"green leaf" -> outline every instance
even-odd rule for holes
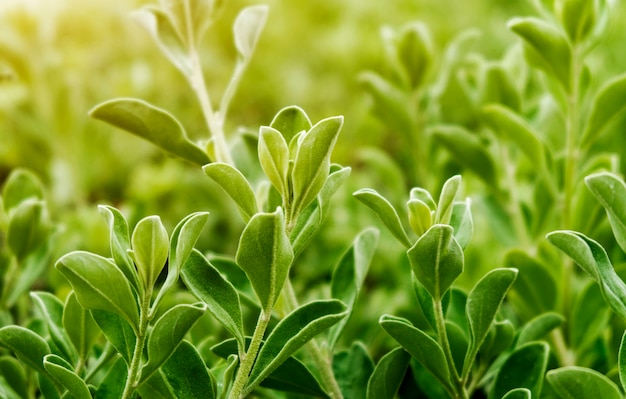
[[[290,142],[295,135],[300,132],[305,132],[311,130],[312,124],[304,110],[296,106],[290,106],[282,109],[278,112],[270,124],[270,127],[280,132],[287,143]]]
[[[37,376],[37,381],[39,389],[41,396],[45,399],[60,399],[61,395],[58,393],[59,388],[57,385],[48,374],[38,373]]]
[[[257,213],[258,209],[254,191],[242,173],[235,168],[228,164],[215,162],[204,166],[203,169],[204,173],[213,180],[234,200],[243,219],[247,223],[253,215]]]
[[[317,300],[301,306],[288,315],[273,329],[259,353],[251,373],[247,388],[255,387],[281,364],[301,347],[317,335],[336,323],[347,315],[347,306],[337,300]]]
[[[271,127],[261,126],[259,134],[258,151],[258,155],[261,166],[266,175],[272,184],[278,191],[284,199],[289,199],[289,184],[288,180],[289,164],[289,147],[282,134],[277,130]]]
[[[610,310],[605,302],[600,289],[598,285],[593,281],[589,281],[576,297],[570,318],[570,346],[579,354],[585,350],[590,348],[594,341],[601,337],[606,330],[611,314]]]
[[[43,360],[45,356],[51,353],[49,346],[44,339],[32,331],[23,327],[15,325],[0,327],[0,345],[14,352],[17,358],[22,362],[36,371],[45,374],[46,372],[43,366]]]
[[[55,296],[47,292],[31,292],[30,296],[38,306],[45,322],[51,339],[54,344],[60,351],[64,358],[74,362],[77,360],[77,353],[63,327],[63,322],[64,304]]]
[[[622,179],[615,175],[607,172],[601,172],[586,177],[585,182],[588,188],[601,204],[605,210],[614,235],[622,250],[626,252],[626,185]]]
[[[158,216],[150,216],[140,220],[136,226],[131,237],[132,249],[131,255],[134,260],[141,279],[145,288],[153,287],[159,275],[167,262],[169,249],[169,238],[166,230]]]
[[[485,146],[476,135],[458,126],[453,126],[439,125],[431,129],[432,136],[449,151],[455,162],[472,171],[483,180],[490,187],[497,187],[496,171],[493,159],[487,150]]]
[[[342,393],[345,398],[366,398],[367,383],[374,369],[374,364],[362,342],[356,341],[351,345],[349,349],[334,354],[332,364],[333,373],[336,379]]]
[[[347,314],[351,315],[359,293],[363,285],[373,256],[375,252],[379,236],[378,230],[370,228],[360,233],[354,240],[352,245],[342,257],[333,272],[331,280],[331,296],[336,299],[347,305]],[[337,341],[349,319],[349,316],[340,321],[329,329],[328,340],[328,347],[333,349]]]
[[[213,21],[214,15],[222,4],[222,1],[208,0],[197,0],[193,1],[183,0],[160,0],[158,2],[167,16],[172,26],[176,33],[187,45],[200,42],[204,33]]]
[[[111,253],[116,265],[120,268],[136,292],[139,292],[139,278],[133,260],[128,252],[131,248],[131,244],[128,224],[122,213],[114,207],[101,205],[98,208],[100,212],[105,218],[109,227],[110,235],[110,243]]]
[[[425,189],[419,187],[415,187],[410,190],[410,200],[419,200],[426,204],[428,208],[432,211],[436,210],[437,206],[433,198],[429,192]]]
[[[437,342],[427,334],[413,326],[406,320],[387,315],[383,315],[379,322],[385,331],[395,340],[413,357],[430,372],[446,387],[452,390],[448,366],[442,349]]]
[[[549,371],[546,377],[549,383],[556,392],[562,397],[570,399],[585,399],[593,397],[607,399],[620,399],[624,397],[616,384],[604,375],[594,370],[586,368],[574,366],[569,366]]]
[[[206,164],[210,162],[208,155],[198,146],[188,140],[183,127],[177,119],[166,111],[141,100],[128,98],[120,98],[107,101],[98,105],[89,112],[90,116],[132,133],[149,141],[166,151],[200,165]]]
[[[205,304],[179,304],[166,311],[154,324],[154,326],[148,338],[147,344],[148,362],[141,368],[141,376],[142,380],[148,379],[174,352],[181,343],[186,334],[204,313],[206,309]]]
[[[125,383],[127,378],[128,371],[125,362],[123,358],[119,357],[117,359],[110,368],[99,385],[94,396],[98,399],[118,399],[122,397]]]
[[[498,63],[487,63],[482,69],[483,73],[479,77],[482,81],[480,92],[480,104],[496,103],[501,104],[515,110],[520,110],[522,101],[520,92],[517,83],[513,81],[512,72],[509,71],[505,65]]]
[[[376,366],[367,384],[367,399],[394,399],[402,381],[410,360],[410,356],[403,348],[399,347],[394,349],[383,356]]]
[[[27,169],[21,168],[14,168],[6,178],[2,191],[2,198],[4,209],[7,213],[9,212],[23,202],[29,199],[40,200],[44,200],[44,187],[40,180],[34,173]]]
[[[293,195],[292,210],[292,217],[297,215],[316,198],[326,181],[330,171],[330,157],[343,123],[343,116],[325,118],[317,123],[298,140],[298,146],[291,175]]]
[[[389,125],[390,130],[402,134],[413,133],[414,122],[412,113],[413,109],[406,106],[409,102],[405,92],[388,80],[376,73],[368,71],[359,75],[359,81],[363,86],[365,90],[371,94],[375,101],[374,112]]]
[[[614,124],[617,120],[621,119],[626,112],[626,74],[623,74],[606,82],[598,91],[591,105],[591,109],[587,124],[581,139],[581,144],[586,147],[590,145],[596,140],[605,132],[607,128]]]
[[[414,292],[418,301],[419,306],[423,315],[430,326],[433,330],[437,328],[436,319],[434,308],[434,304],[433,299],[431,295],[425,287],[420,283],[415,274],[411,274]]]
[[[619,378],[622,388],[626,390],[626,330],[622,336],[618,353],[618,366]]]
[[[545,151],[543,143],[540,140],[538,135],[522,117],[510,109],[499,104],[489,104],[483,108],[483,118],[495,133],[509,141],[519,148],[524,155],[530,160],[536,169],[543,172],[546,167]]]
[[[426,204],[420,200],[415,199],[411,199],[407,202],[407,206],[409,213],[409,224],[414,233],[419,237],[427,231],[431,227],[433,223],[431,211],[427,204]]]
[[[238,15],[233,26],[236,47],[240,55],[244,60],[248,60],[252,55],[264,26],[268,15],[269,9],[266,5],[257,5],[244,8]]]
[[[622,318],[626,320],[626,285],[615,272],[606,252],[601,245],[580,233],[568,231],[556,231],[547,235],[548,240],[568,256],[594,278],[600,286],[603,296],[611,308]]]
[[[435,224],[449,224],[452,214],[454,201],[460,188],[461,181],[461,177],[459,174],[448,179],[443,186],[439,199],[435,215]]]
[[[236,255],[237,263],[247,275],[264,309],[270,308],[274,304],[280,293],[286,278],[294,256],[289,240],[285,232],[285,225],[282,209],[279,208],[275,213],[258,213],[252,217],[242,233]]]
[[[51,377],[68,391],[73,399],[91,399],[92,397],[88,387],[84,381],[73,371],[72,366],[59,356],[52,354],[44,356],[43,365],[44,367]]]
[[[91,312],[92,317],[104,335],[116,350],[124,359],[128,365],[130,365],[136,342],[136,336],[132,327],[123,317],[115,313],[102,310],[92,309]]]
[[[503,399],[531,399],[532,397],[531,392],[529,389],[525,388],[515,388],[506,393],[502,398]]]
[[[417,242],[406,252],[414,274],[435,300],[440,300],[456,279],[463,272],[464,258],[463,253],[461,248],[453,236],[453,229],[449,225],[433,225]]]
[[[181,271],[183,280],[192,293],[206,304],[211,313],[237,340],[240,350],[245,350],[243,325],[239,295],[233,285],[221,275],[219,270],[210,262],[206,258],[203,254],[196,250],[193,250]]]
[[[43,201],[32,199],[27,199],[18,205],[9,213],[8,224],[6,234],[6,241],[10,250],[17,258],[21,263],[27,256],[35,251],[44,244],[50,231],[50,223],[46,205]]]
[[[204,362],[194,346],[186,341],[182,341],[177,347],[173,354],[168,358],[159,371],[167,383],[174,397],[178,399],[192,399],[201,398],[212,399],[217,397],[215,384]]]
[[[597,18],[596,11],[596,1],[580,0],[566,0],[562,2],[560,16],[562,24],[570,39],[574,43],[578,43],[587,37],[593,30]]]
[[[547,343],[543,342],[533,342],[520,347],[511,354],[500,368],[489,396],[490,399],[500,398],[506,394],[512,389],[519,388],[525,388],[530,391],[532,397],[539,397],[541,390],[549,356],[549,347]]]
[[[478,355],[481,358],[486,360],[493,359],[497,356],[510,349],[515,339],[515,328],[509,320],[505,320],[501,321],[495,321],[492,328],[489,331],[479,350]]]
[[[450,222],[449,223],[454,230],[454,236],[461,248],[465,248],[469,243],[473,234],[474,228],[473,220],[470,206],[471,202],[469,197],[463,202],[456,202],[454,203]]]
[[[419,22],[407,24],[400,34],[397,44],[397,52],[400,63],[403,68],[407,78],[410,88],[414,90],[421,86],[431,66],[433,58],[433,45],[430,33],[426,25]]]
[[[305,249],[307,245],[316,234],[323,222],[323,213],[321,209],[321,205],[319,198],[301,212],[296,223],[291,232],[290,239],[294,253],[295,258]]]
[[[4,379],[5,385],[5,389],[8,388],[12,390],[15,396],[8,396],[7,399],[20,399],[28,397],[28,385],[25,372],[18,360],[9,356],[4,356],[0,358],[0,380]],[[2,390],[0,387],[0,393]]]
[[[540,60],[540,67],[554,79],[558,81],[568,93],[571,89],[571,65],[572,51],[566,39],[558,29],[544,21],[534,17],[525,17],[523,18],[515,18],[510,21],[508,27],[525,41],[527,51],[532,51],[533,57]]]
[[[71,284],[81,305],[87,309],[100,309],[118,314],[128,321],[134,329],[139,325],[139,313],[136,299],[126,278],[119,268],[109,260],[98,255],[82,251],[75,251],[65,255],[56,262],[55,266]]]
[[[552,312],[547,312],[536,317],[527,322],[521,329],[517,338],[516,347],[519,347],[530,342],[537,341],[541,339],[551,331],[562,325],[565,319],[562,315]]]
[[[470,328],[471,344],[466,356],[463,368],[465,376],[470,371],[474,363],[475,357],[484,341],[494,321],[498,311],[508,291],[517,277],[518,271],[515,269],[494,269],[486,274],[473,288],[468,295],[466,306],[466,313]]]
[[[405,247],[409,248],[412,244],[408,237],[406,232],[402,226],[400,219],[396,211],[389,201],[373,189],[366,188],[354,192],[353,195],[360,201],[373,210],[385,225],[391,232]]]

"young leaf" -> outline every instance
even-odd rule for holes
[[[453,235],[453,230],[451,226],[438,224],[431,227],[407,252],[408,257],[414,274],[420,282],[428,291],[435,300],[440,300],[463,270],[464,259],[462,250]]]
[[[560,396],[573,399],[584,399],[594,397],[606,399],[620,399],[624,397],[616,384],[604,375],[594,370],[586,368],[574,366],[570,366],[548,371],[546,378],[552,387]]]
[[[297,152],[294,160],[294,164],[291,174],[292,187],[293,191],[292,216],[296,216],[315,199],[327,180],[330,170],[330,157],[343,123],[343,117],[339,116],[324,119],[315,124],[299,141]]]
[[[341,301],[333,300],[319,300],[311,302],[300,307],[288,315],[273,329],[259,353],[247,385],[248,389],[257,385],[300,348],[314,337],[336,323],[347,315],[346,306]]]
[[[349,349],[334,354],[332,362],[332,369],[338,384],[342,393],[345,398],[366,398],[366,393],[367,383],[374,369],[374,365],[364,345],[360,342],[356,340]]]
[[[387,315],[383,315],[380,320],[380,324],[391,337],[395,340],[413,357],[429,371],[446,387],[452,390],[448,366],[442,349],[436,341],[424,332],[414,327],[406,320]]]
[[[463,368],[465,374],[469,373],[473,365],[477,353],[483,343],[501,305],[507,292],[513,283],[518,273],[517,269],[494,269],[486,274],[474,287],[468,295],[466,306],[466,312],[469,323],[471,339],[470,349],[468,350]]]
[[[514,388],[525,388],[530,391],[532,397],[539,397],[543,383],[544,375],[546,371],[549,353],[549,347],[547,343],[543,342],[533,342],[518,348],[510,355],[500,369],[497,376],[489,396],[490,399],[500,398]]]
[[[290,194],[289,191],[288,174],[289,168],[289,148],[287,143],[281,133],[277,130],[270,127],[262,126],[260,129],[258,147],[258,155],[261,166],[265,174],[284,199],[288,199]]]
[[[286,278],[294,256],[289,240],[285,232],[284,216],[281,208],[273,213],[258,213],[252,217],[242,233],[236,255],[237,263],[247,275],[264,309],[272,306],[278,297]]]
[[[461,248],[465,248],[468,245],[473,233],[474,228],[472,215],[470,207],[471,202],[469,197],[463,202],[454,202],[451,218],[449,224],[454,230],[454,236]]]
[[[100,334],[100,331],[97,326],[90,313],[81,306],[76,298],[76,294],[72,291],[67,297],[63,311],[62,320],[62,324],[69,338],[77,352],[80,359],[86,359],[89,352],[93,347],[93,344]]]
[[[38,306],[46,323],[51,340],[57,347],[65,358],[73,362],[77,361],[77,354],[75,348],[71,343],[67,334],[63,327],[63,320],[64,305],[57,297],[47,292],[31,292],[30,296]]]
[[[328,347],[333,348],[347,323],[354,307],[358,295],[365,280],[366,275],[377,245],[379,234],[378,230],[371,228],[360,233],[354,240],[352,245],[342,257],[334,271],[331,280],[331,296],[336,299],[347,305],[347,309],[348,317],[344,318],[329,329],[328,340]]]
[[[435,215],[435,224],[449,224],[451,218],[454,200],[458,193],[461,182],[461,175],[456,175],[447,180],[444,185],[441,192]]]
[[[137,224],[134,230],[131,238],[132,250],[131,254],[134,259],[141,279],[145,288],[153,287],[159,275],[167,262],[169,249],[169,238],[166,230],[158,216],[150,216],[140,220]]]
[[[174,352],[190,329],[204,313],[206,309],[205,304],[196,304],[192,305],[180,304],[173,307],[166,312],[156,321],[147,341],[148,362],[141,368],[141,376],[142,380],[148,379]]]
[[[74,399],[91,399],[92,397],[89,389],[86,384],[73,370],[70,364],[62,358],[53,354],[49,354],[44,357],[43,362],[44,367],[51,377],[68,391]]]
[[[141,137],[151,142],[166,151],[200,165],[208,164],[211,160],[200,147],[188,140],[183,127],[177,119],[165,110],[156,107],[142,100],[126,98],[119,98],[102,103],[94,108],[89,112],[90,116],[103,121]]]
[[[270,124],[270,127],[280,132],[288,144],[292,139],[297,133],[304,131],[309,131],[313,125],[304,110],[296,106],[290,106],[282,109],[278,112]]]
[[[584,182],[606,211],[608,219],[617,242],[626,253],[626,185],[623,180],[613,174],[606,172],[601,172],[586,177]]]
[[[547,312],[532,319],[523,326],[518,335],[516,343],[516,347],[519,347],[530,342],[537,341],[541,339],[551,331],[562,325],[565,320],[562,315],[552,312]]]
[[[532,17],[515,18],[509,22],[508,27],[525,41],[528,49],[532,49],[534,55],[539,57],[541,61],[540,67],[555,79],[560,82],[567,92],[571,89],[571,65],[572,51],[565,37],[553,26],[542,20]]]
[[[257,213],[258,209],[254,191],[242,173],[235,168],[228,164],[215,162],[204,166],[203,169],[204,173],[213,180],[234,200],[243,219],[247,223],[253,215]]]
[[[75,251],[65,255],[56,262],[55,266],[66,278],[72,286],[81,305],[87,309],[99,309],[115,313],[123,317],[135,328],[139,323],[139,313],[136,299],[126,278],[119,268],[109,260],[98,255],[82,251]]]
[[[136,336],[132,327],[123,317],[115,313],[102,310],[92,309],[91,314],[99,328],[107,339],[126,362],[129,366],[130,365],[136,342]]]
[[[411,199],[407,202],[407,206],[409,213],[409,224],[414,233],[419,237],[423,234],[432,226],[433,222],[431,213],[431,209],[425,203],[420,200],[415,199]]]
[[[182,278],[188,288],[201,300],[207,305],[210,312],[236,339],[240,350],[244,350],[244,333],[240,302],[238,294],[236,290],[230,282],[224,278],[216,268],[206,258],[203,254],[196,250],[193,250],[181,271]]]
[[[592,102],[590,115],[581,140],[582,146],[589,146],[605,132],[605,129],[609,127],[626,113],[626,73],[610,80],[601,87]]]
[[[382,357],[376,366],[367,384],[367,390],[366,399],[394,399],[399,388],[409,363],[410,356],[403,348],[399,347],[389,352]]]
[[[136,292],[139,292],[139,278],[133,260],[128,252],[131,248],[129,229],[127,221],[121,212],[114,207],[101,205],[98,208],[100,212],[105,218],[109,227],[110,235],[110,245],[111,253],[116,265],[120,268]]]
[[[6,235],[6,242],[11,252],[17,257],[18,261],[23,262],[26,257],[43,245],[50,231],[50,225],[46,206],[43,201],[28,198],[10,211]]]
[[[23,327],[15,325],[0,327],[0,345],[14,352],[17,358],[22,362],[36,371],[46,374],[46,372],[43,366],[43,360],[46,355],[50,354],[50,348],[44,339],[32,331]]]
[[[44,188],[39,178],[32,171],[22,168],[14,168],[7,177],[2,190],[2,198],[4,209],[7,213],[14,208],[23,202],[28,199],[40,200],[44,200]]]
[[[240,12],[235,21],[233,28],[236,47],[241,57],[246,61],[251,57],[266,21],[269,9],[266,5],[248,6]]]
[[[307,245],[317,232],[323,221],[323,213],[321,208],[321,204],[318,198],[311,204],[301,212],[296,223],[291,232],[290,240],[294,253],[295,258],[305,249]]]
[[[353,193],[353,196],[373,210],[385,225],[398,240],[406,247],[411,247],[411,242],[408,237],[406,232],[402,226],[400,219],[396,211],[389,201],[373,189],[366,188],[357,191]]]
[[[167,383],[176,399],[192,399],[201,398],[212,399],[217,397],[217,388],[210,373],[195,347],[187,341],[182,341],[177,347],[173,354],[168,358],[159,371]]]
[[[582,268],[593,277],[600,286],[604,297],[611,308],[621,317],[626,319],[626,285],[615,272],[604,249],[601,245],[580,233],[568,231],[556,231],[547,235],[548,240],[572,259]]]

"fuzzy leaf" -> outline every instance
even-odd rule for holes
[[[314,337],[339,321],[347,315],[347,308],[341,301],[333,300],[320,300],[311,302],[300,307],[288,315],[273,329],[259,353],[250,376],[247,386],[252,387],[257,385],[277,368],[283,362]]]
[[[46,372],[43,366],[43,360],[45,356],[51,353],[49,346],[44,339],[32,331],[20,326],[12,325],[0,328],[0,345],[12,351],[19,360],[36,371],[45,374]]]
[[[278,112],[270,124],[270,127],[280,132],[288,144],[292,139],[297,133],[304,131],[309,131],[313,125],[304,110],[296,106],[290,106],[282,109]]]
[[[352,245],[342,257],[333,272],[331,280],[331,296],[336,299],[347,305],[347,309],[348,317],[344,318],[329,329],[328,344],[329,348],[333,348],[347,323],[352,312],[358,295],[362,287],[373,256],[375,252],[379,234],[378,230],[371,228],[360,233],[354,240]]]
[[[166,312],[156,321],[147,341],[148,362],[141,368],[141,376],[142,380],[146,380],[151,375],[170,357],[181,343],[184,337],[190,329],[204,313],[206,309],[205,304],[196,304],[192,305],[184,304],[180,304],[173,307]]]
[[[404,376],[410,360],[410,356],[403,348],[399,347],[384,355],[377,364],[368,382],[366,399],[394,399]]]
[[[565,320],[562,315],[552,312],[547,312],[536,317],[527,322],[521,329],[517,338],[516,347],[519,347],[530,342],[537,341],[541,339],[551,331],[562,325]]]
[[[562,397],[570,399],[586,399],[592,397],[606,399],[620,399],[624,397],[616,384],[607,377],[597,371],[586,368],[574,366],[569,366],[549,371],[546,377],[553,389]]]
[[[571,90],[571,65],[572,51],[566,39],[558,29],[544,21],[534,17],[526,17],[524,18],[515,18],[509,22],[508,26],[511,30],[522,38],[527,46],[527,50],[531,49],[533,56],[538,57],[541,61],[540,67],[553,78],[560,82],[567,92]]]
[[[461,175],[456,175],[447,180],[444,185],[441,192],[438,203],[435,215],[435,224],[449,224],[452,214],[454,201],[460,188],[461,180]]]
[[[166,381],[171,390],[174,397],[178,399],[192,399],[201,398],[212,399],[217,397],[216,392],[217,388],[204,362],[194,346],[186,341],[182,341],[176,348],[174,352],[162,366],[159,372]]]
[[[253,215],[257,214],[257,205],[254,191],[246,179],[241,172],[230,165],[225,163],[216,163],[218,162],[203,166],[204,173],[213,180],[234,200],[243,219],[247,223]]]
[[[98,255],[82,251],[74,251],[64,256],[58,260],[55,266],[66,278],[72,286],[81,305],[87,309],[100,309],[118,314],[123,317],[135,328],[139,323],[139,313],[136,300],[128,281],[118,267],[109,260]]]
[[[240,55],[244,60],[248,60],[252,55],[264,26],[268,15],[269,9],[266,5],[257,5],[244,8],[238,15],[233,26],[236,47]]]
[[[367,383],[374,369],[374,364],[363,343],[356,341],[348,349],[334,354],[332,362],[332,368],[339,387],[345,398],[366,398]]]
[[[131,254],[134,259],[136,265],[141,279],[145,287],[153,287],[158,277],[165,265],[168,259],[169,245],[169,238],[166,230],[158,216],[150,216],[140,220],[137,224],[134,230],[131,238],[132,250]]]
[[[471,369],[474,363],[475,357],[484,341],[493,323],[506,294],[517,277],[518,271],[515,269],[494,269],[486,274],[473,288],[468,295],[466,306],[466,313],[470,328],[471,344],[466,356],[463,368],[467,372]]]
[[[616,240],[624,252],[626,252],[626,185],[622,179],[615,175],[607,172],[602,172],[585,177],[585,181],[586,185],[604,208]]]
[[[182,278],[189,290],[207,305],[210,312],[237,340],[240,350],[245,349],[244,338],[244,333],[240,301],[237,291],[230,282],[223,277],[218,269],[210,262],[206,258],[203,254],[196,250],[193,250],[182,269]]]
[[[125,218],[121,212],[114,207],[101,205],[97,207],[106,220],[109,227],[110,235],[110,245],[111,253],[116,265],[120,268],[137,293],[139,290],[139,278],[133,260],[128,252],[131,248],[131,244],[128,224]]]
[[[432,225],[433,223],[431,211],[427,204],[417,199],[411,199],[407,202],[407,206],[409,213],[409,223],[413,231],[418,237],[425,233]]]
[[[52,354],[45,356],[43,362],[44,367],[51,377],[68,391],[71,395],[72,399],[91,399],[92,397],[88,387],[84,381],[73,371],[72,366],[59,356]]]
[[[200,165],[206,164],[210,162],[208,155],[198,146],[188,140],[183,127],[177,119],[166,111],[141,100],[128,98],[120,98],[101,103],[90,111],[90,116],[132,133],[149,141],[166,151]]]
[[[581,143],[584,147],[590,145],[604,133],[605,129],[609,127],[622,117],[626,112],[626,73],[610,80],[599,89],[591,105],[591,110],[585,130],[583,134]]]
[[[414,274],[435,300],[440,300],[456,279],[463,272],[464,260],[463,253],[461,248],[453,236],[453,230],[451,226],[438,224],[433,226],[421,237],[417,241],[407,252],[408,257]]]
[[[327,180],[330,170],[330,157],[343,123],[343,117],[339,116],[321,120],[316,124],[300,138],[291,173],[292,189],[293,189],[292,216],[296,216],[315,199]]]
[[[92,317],[90,312],[86,310],[81,306],[76,298],[76,294],[72,291],[67,297],[63,311],[62,320],[62,324],[70,340],[78,353],[80,359],[86,359],[89,352],[93,347],[93,344],[100,334],[100,331]]]
[[[506,394],[512,389],[519,388],[525,388],[530,391],[532,397],[539,397],[543,383],[543,381],[547,366],[549,353],[549,347],[547,343],[543,342],[533,342],[518,348],[510,355],[501,367],[499,371],[489,396],[490,399],[495,399],[500,398]]]
[[[408,237],[406,232],[402,226],[400,219],[395,209],[388,200],[373,189],[366,188],[356,191],[353,195],[360,201],[373,210],[385,225],[398,240],[407,248],[412,245]]]
[[[242,233],[237,251],[236,258],[237,263],[247,275],[264,309],[272,306],[278,297],[286,278],[294,256],[289,240],[285,232],[284,216],[280,207],[275,213],[258,213],[252,217]]]
[[[60,352],[65,358],[74,362],[78,359],[76,351],[63,327],[63,322],[64,304],[57,297],[50,293],[46,292],[31,292],[30,296],[38,306],[45,321],[51,340],[58,348]]]
[[[289,148],[285,139],[279,131],[270,127],[262,126],[260,129],[258,147],[258,154],[261,167],[272,184],[276,188],[283,198],[289,198],[289,184],[288,180],[289,162]]]
[[[2,198],[4,209],[7,213],[12,209],[28,199],[40,200],[44,200],[44,187],[40,180],[34,173],[27,169],[21,168],[14,168],[7,177],[3,185],[2,194]]]
[[[451,388],[449,371],[443,351],[439,344],[427,334],[413,326],[406,320],[387,315],[383,315],[380,320],[380,324],[391,337],[395,340],[413,357],[437,378],[444,386]]]

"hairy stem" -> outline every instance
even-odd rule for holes
[[[451,348],[447,335],[445,325],[445,320],[441,298],[434,298],[434,306],[437,330],[438,341],[443,350],[447,362],[451,380],[454,390],[452,397],[456,399],[467,399],[468,397],[467,392],[455,366]]]
[[[146,339],[148,327],[150,319],[149,318],[150,302],[152,294],[152,289],[150,286],[146,291],[141,300],[139,325],[135,332],[136,334],[136,342],[127,376],[126,382],[122,396],[122,399],[127,399],[131,398],[140,381],[141,374],[140,370],[141,360]]]

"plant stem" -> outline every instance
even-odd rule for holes
[[[245,397],[244,392],[245,385],[248,381],[251,370],[259,350],[263,338],[271,317],[271,309],[266,309],[261,311],[252,338],[250,345],[243,358],[240,358],[240,365],[231,391],[228,397],[230,399],[240,399]]]
[[[142,298],[140,309],[140,314],[139,325],[136,331],[136,342],[127,376],[126,382],[122,396],[122,399],[130,399],[138,385],[140,378],[140,366],[149,323],[149,316],[150,302],[152,294],[152,289],[150,286],[146,291]]]
[[[453,387],[456,391],[452,397],[466,399],[468,398],[467,392],[455,366],[449,341],[446,333],[445,322],[442,303],[440,296],[438,298],[434,298],[435,317],[436,319],[438,340],[443,350],[447,362],[451,380],[454,386]]]

